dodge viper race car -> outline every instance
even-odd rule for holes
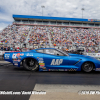
[[[61,50],[53,48],[39,48],[41,49],[36,49],[24,52],[15,52],[5,53],[4,56],[4,60],[8,61],[9,62],[14,63],[12,64],[19,67],[23,66],[26,69],[32,71],[38,71],[36,70],[43,71],[79,71],[90,72],[94,70],[96,71],[100,71],[100,61],[92,57],[84,55],[75,54],[67,53]]]

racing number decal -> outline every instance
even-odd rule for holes
[[[53,59],[51,63],[51,65],[59,65],[63,63],[63,59]]]

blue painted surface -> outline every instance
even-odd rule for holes
[[[29,18],[38,19],[42,19],[55,20],[63,20],[76,21],[82,21],[89,22],[88,19],[76,18],[72,18],[60,17],[55,17],[43,16],[35,16],[23,15],[13,15],[13,18]]]
[[[58,70],[58,71],[61,70],[65,71],[70,70],[81,71],[82,64],[87,61],[93,62],[95,66],[95,70],[98,69],[96,70],[100,70],[100,61],[92,57],[84,55],[75,54],[67,53],[69,54],[62,52],[64,55],[62,56],[50,54],[42,53],[37,52],[36,50],[38,50],[40,49],[35,49],[35,50],[31,50],[26,52],[19,52],[5,53],[4,55],[4,59],[9,62],[13,63],[13,65],[20,67],[20,63],[23,59],[28,58],[32,58],[36,59],[39,64],[39,71],[43,71]],[[41,51],[41,49],[45,50],[46,49],[51,49],[59,51],[58,49],[53,48],[40,48]],[[18,60],[20,57],[20,61]],[[20,54],[19,56],[17,55]],[[41,63],[43,64],[40,64]]]

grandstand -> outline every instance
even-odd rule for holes
[[[84,47],[86,52],[97,52],[99,51],[100,33],[100,20],[94,19],[88,19],[72,18],[56,17],[38,16],[19,15],[13,15],[14,21],[12,24],[13,25],[9,25],[1,32],[0,33],[0,39],[1,44],[9,46],[14,45],[17,47],[19,47],[18,46],[22,48],[23,44],[26,44],[28,48],[32,48],[32,49],[40,47],[54,47],[58,48],[59,47],[64,49],[65,50],[71,50],[76,47]]]

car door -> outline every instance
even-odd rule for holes
[[[44,53],[43,57],[46,68],[53,69],[64,69],[68,68],[69,58],[69,57],[64,55],[63,53],[58,51],[55,49],[44,49]]]

